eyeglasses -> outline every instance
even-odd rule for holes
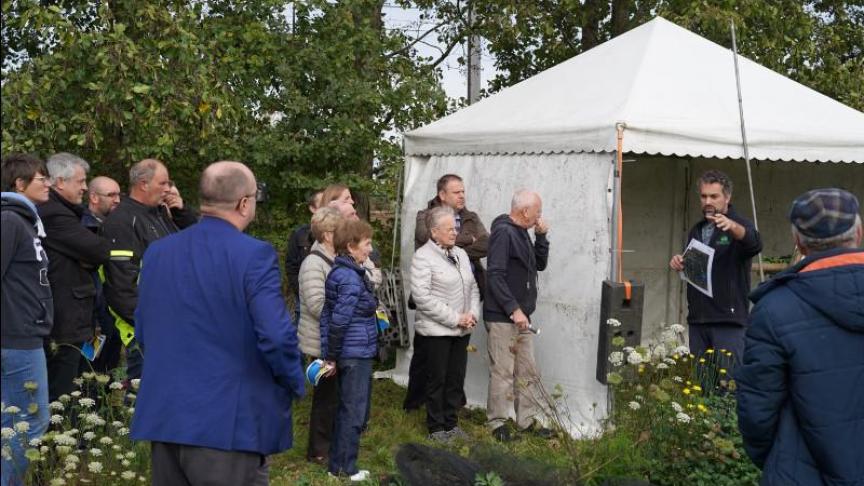
[[[45,176],[34,176],[32,179],[33,182],[37,181],[47,185],[48,185],[52,184],[49,178]]]

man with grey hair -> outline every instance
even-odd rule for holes
[[[144,252],[151,243],[190,225],[195,222],[194,215],[183,204],[182,199],[172,199],[172,219],[162,210],[163,204],[171,195],[171,183],[168,170],[162,162],[154,159],[145,159],[132,166],[129,172],[129,197],[122,198],[119,204],[102,225],[101,234],[111,241],[110,261],[105,265],[106,280],[104,289],[107,302],[115,318],[120,337],[127,349],[127,375],[130,379],[141,377],[141,349],[134,341],[134,312],[137,305],[137,281]]]
[[[804,259],[759,287],[750,297],[754,304],[747,333],[743,361],[736,374],[739,426],[747,454],[763,472],[762,485],[785,485],[862,484],[864,473],[860,442],[864,424],[864,256],[861,246],[864,239],[859,202],[855,196],[840,188],[810,190],[795,200],[790,211],[793,238]]]
[[[541,412],[538,389],[540,376],[535,363],[530,315],[536,310],[537,290],[537,274],[546,268],[549,252],[548,227],[542,218],[542,200],[536,192],[521,190],[513,195],[510,213],[498,216],[492,223],[488,249],[487,292],[484,304],[484,317],[488,333],[488,350],[490,362],[490,376],[487,409],[488,426],[496,440],[507,441],[512,440],[512,431],[507,422],[511,408],[515,406],[518,429],[522,432],[531,433],[548,438],[552,432],[538,424]],[[532,242],[528,230],[533,228],[536,240]]]
[[[190,229],[156,241],[146,250],[139,290],[139,306],[135,312],[137,331],[146,351],[144,374],[131,427],[131,438],[152,442],[152,484],[268,485],[268,456],[292,447],[292,401],[304,395],[304,377],[296,334],[282,296],[278,258],[273,246],[243,233],[255,217],[258,193],[254,174],[240,162],[222,161],[210,165],[202,174],[200,189],[202,221]]]
[[[81,223],[83,213],[82,198],[87,188],[86,177],[90,165],[83,159],[70,153],[58,153],[50,157],[46,163],[52,184],[48,201],[37,207],[47,235],[42,242],[49,258],[48,279],[51,285],[55,312],[54,323],[50,336],[50,345],[46,351],[50,401],[75,390],[73,379],[79,376],[81,359],[79,348],[94,337],[94,322],[92,318],[96,293],[96,287],[91,272],[108,260],[110,247],[108,241],[87,230]]]

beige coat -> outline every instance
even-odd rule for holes
[[[415,318],[415,331],[424,336],[460,336],[471,332],[458,327],[459,315],[470,311],[479,320],[481,313],[479,291],[473,275],[469,258],[465,251],[457,246],[452,248],[452,255],[456,258],[458,265],[450,261],[442,248],[430,240],[416,251],[413,257],[410,278],[412,296],[417,308]]]
[[[320,328],[319,321],[325,298],[325,282],[331,268],[330,264],[319,256],[310,253],[302,262],[298,277],[300,301],[300,320],[298,328],[298,335],[300,348],[305,354],[320,358]],[[317,240],[312,246],[311,251],[319,251],[328,256],[331,260],[335,259],[335,255],[329,253]]]

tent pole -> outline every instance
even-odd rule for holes
[[[741,86],[738,62],[738,54],[734,21],[730,19],[730,24],[733,50],[733,54],[736,82],[738,101],[741,132],[748,182],[751,203],[752,207],[754,228],[758,231],[759,227],[758,223],[754,189],[745,124]],[[761,251],[757,256],[760,282],[764,282],[765,278]]]
[[[623,282],[623,264],[622,260],[623,252],[623,214],[621,200],[621,184],[623,164],[623,132],[626,127],[625,123],[620,122],[616,123],[617,141],[617,149],[613,185],[612,237],[612,264],[610,270],[610,281]]]

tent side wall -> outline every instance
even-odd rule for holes
[[[476,211],[488,229],[495,217],[508,212],[513,191],[523,188],[538,190],[543,197],[543,216],[550,224],[551,251],[547,270],[540,273],[538,308],[531,320],[543,331],[534,338],[535,356],[547,390],[559,385],[563,389],[574,434],[594,433],[605,413],[606,389],[595,380],[601,285],[609,270],[609,220],[611,199],[608,192],[613,156],[607,153],[572,153],[540,155],[507,155],[408,157],[402,214],[401,267],[406,285],[406,297],[409,292],[411,254],[414,250],[414,229],[417,211],[424,208],[435,193],[435,183],[442,174],[455,173],[464,178],[469,209]],[[487,393],[489,364],[486,349],[486,330],[479,325],[471,339],[478,352],[470,353],[465,388],[469,404],[485,406]],[[407,380],[409,352],[398,355],[394,380],[403,383]],[[409,313],[409,322],[413,324],[413,313]]]
[[[625,277],[646,282],[645,309],[643,323],[643,337],[647,340],[656,334],[662,323],[684,323],[687,313],[684,286],[676,274],[668,269],[670,255],[682,251],[689,228],[702,217],[697,185],[699,176],[708,169],[720,169],[731,177],[734,185],[732,203],[739,213],[752,220],[752,214],[745,165],[742,160],[687,158],[671,158],[626,154],[625,159],[636,159],[625,164],[622,186],[624,217],[624,249],[624,267]],[[764,246],[763,257],[778,257],[792,254],[794,248],[787,216],[792,200],[804,191],[821,187],[841,187],[864,199],[864,164],[846,163],[753,162],[753,175],[759,221]],[[759,282],[757,266],[754,259],[752,279],[754,288]]]

